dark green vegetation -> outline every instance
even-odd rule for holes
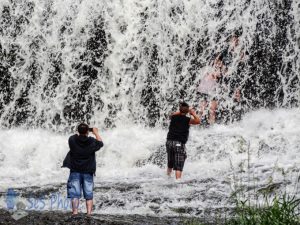
[[[300,200],[294,196],[290,196],[285,194],[280,197],[274,197],[273,200],[270,200],[266,197],[264,197],[264,201],[262,203],[258,203],[254,205],[249,205],[249,200],[236,202],[236,207],[229,219],[217,219],[212,224],[219,225],[268,225],[299,225],[300,223],[299,210]],[[186,221],[185,225],[205,225],[194,220],[190,221]]]
[[[275,197],[270,203],[267,198],[262,205],[250,206],[247,203],[247,201],[241,201],[237,206],[235,213],[235,217],[229,221],[225,224],[232,225],[291,225],[295,225],[300,224],[299,213],[297,212],[299,208],[300,200],[295,197],[296,196],[291,197],[287,195],[283,195],[282,197]]]

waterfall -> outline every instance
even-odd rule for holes
[[[243,58],[237,53],[227,67],[226,78],[219,93],[221,122],[230,120],[234,87],[241,90],[244,111],[260,108],[293,107],[298,105],[299,97],[299,27],[300,23],[299,4],[296,0],[253,0],[231,1],[219,0],[183,1],[175,0],[159,1],[155,0],[133,1],[91,1],[77,0],[73,1],[3,0],[0,4],[0,84],[1,88],[0,111],[0,122],[2,127],[41,127],[57,131],[61,131],[82,121],[103,127],[115,127],[121,124],[144,124],[148,126],[165,126],[167,116],[171,111],[176,109],[179,101],[185,100],[198,109],[200,100],[197,96],[197,86],[204,75],[203,68],[210,65],[214,58],[228,47],[233,34],[238,33],[239,39],[237,51],[242,52]]]
[[[99,128],[105,146],[97,154],[97,175],[95,179],[95,212],[103,214],[135,214],[161,216],[204,216],[206,208],[212,215],[215,211],[211,209],[232,207],[231,194],[242,190],[248,194],[272,185],[276,190],[299,194],[297,183],[299,175],[298,158],[300,151],[299,109],[300,91],[300,4],[298,0],[63,0],[0,0],[0,128],[0,207],[4,206],[3,193],[9,188],[15,188],[23,199],[30,194],[36,196],[45,193],[48,200],[52,190],[66,195],[65,185],[69,171],[60,167],[68,149],[67,139],[80,121]],[[198,111],[201,100],[198,89],[208,72],[216,69],[218,58],[222,61],[221,74],[218,78],[215,96],[218,100],[217,123],[209,128],[196,126],[192,127],[187,145],[187,156],[182,181],[175,183],[165,175],[166,159],[165,144],[169,113],[177,109],[179,101],[186,101]]]

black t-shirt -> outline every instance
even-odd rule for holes
[[[184,144],[187,142],[189,134],[189,130],[190,124],[189,126],[190,118],[184,115],[173,115],[171,118],[170,126],[169,127],[169,131],[167,136],[167,140],[179,141],[180,142]]]
[[[92,137],[88,137],[83,135],[74,135],[69,138],[70,155],[71,167],[72,168],[70,168],[72,172],[93,173],[95,173],[96,169],[96,165],[95,152],[99,150],[103,146],[103,142],[99,141]]]

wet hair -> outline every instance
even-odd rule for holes
[[[82,123],[78,125],[77,130],[80,135],[84,135],[88,133],[89,127],[87,124],[83,123]]]
[[[181,102],[179,108],[180,113],[185,113],[186,115],[189,111],[189,105],[185,102]]]

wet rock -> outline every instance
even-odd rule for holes
[[[66,184],[62,184],[58,185],[49,187],[39,187],[35,186],[23,188],[16,189],[16,190],[20,195],[21,197],[28,198],[39,198],[51,195],[55,193],[59,193],[60,189],[64,187],[65,185]]]
[[[184,222],[194,220],[200,221],[200,218],[170,217],[157,217],[134,215],[100,215],[96,214],[89,217],[85,216],[84,214],[80,214],[76,217],[72,217],[70,212],[66,213],[57,211],[45,212],[27,211],[28,215],[25,216],[17,220],[17,221],[13,219],[11,214],[8,211],[0,209],[0,225],[16,225],[14,224],[23,225],[63,225],[67,224],[76,225],[100,225],[98,224],[105,225],[162,225],[160,224],[169,225],[182,225]]]
[[[164,168],[167,163],[167,156],[165,146],[159,146],[159,148],[151,154],[149,158],[142,160],[140,160],[136,162],[136,166],[140,167],[145,165],[148,164],[152,164],[157,165],[162,168],[163,166]]]
[[[270,184],[264,187],[258,189],[258,192],[267,194],[272,193],[277,190],[280,189],[281,185],[282,187],[282,183],[274,183]]]
[[[190,207],[179,207],[177,208],[170,208],[171,210],[177,213],[182,214],[191,214],[194,210],[194,208]]]

